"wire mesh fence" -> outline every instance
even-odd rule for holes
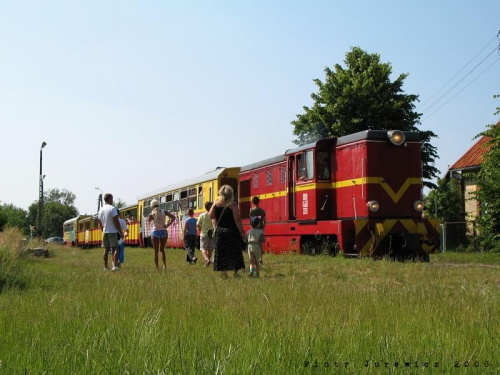
[[[464,222],[445,222],[441,224],[441,251],[478,251],[478,247],[476,239],[476,232],[475,223],[463,221]]]

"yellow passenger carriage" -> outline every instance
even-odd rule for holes
[[[140,223],[140,237],[143,246],[148,246],[151,232],[151,228],[146,219],[151,211],[150,203],[153,199],[157,199],[160,203],[160,207],[172,213],[177,219],[169,228],[169,235],[167,247],[184,247],[183,237],[184,237],[182,221],[188,208],[192,208],[195,213],[195,218],[205,211],[204,204],[217,198],[219,187],[226,184],[231,186],[235,191],[235,197],[238,197],[239,174],[240,168],[236,167],[230,168],[218,167],[213,171],[208,172],[203,175],[177,183],[170,185],[143,195],[138,202],[138,215]]]

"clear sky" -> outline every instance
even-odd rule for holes
[[[0,201],[25,208],[38,199],[39,154],[42,141],[48,142],[43,151],[44,188],[67,189],[76,195],[76,206],[81,213],[96,213],[98,188],[132,205],[143,194],[169,184],[200,175],[219,166],[240,166],[281,154],[294,146],[291,121],[311,102],[310,94],[317,91],[312,79],[324,79],[324,68],[342,62],[352,46],[358,46],[370,53],[380,53],[382,61],[392,63],[394,77],[409,72],[404,88],[406,93],[419,94],[423,110],[445,93],[442,101],[424,112],[421,128],[433,130],[440,138],[434,141],[440,156],[436,164],[442,173],[472,146],[474,136],[499,119],[493,115],[500,99],[493,99],[493,94],[500,94],[500,54],[495,49],[499,28],[500,0],[342,1],[276,1],[270,0],[228,1],[93,1],[2,1],[0,7]],[[462,69],[461,73],[437,95],[432,96]],[[438,108],[455,95],[449,103]]]

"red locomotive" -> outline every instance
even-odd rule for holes
[[[289,252],[314,253],[328,251],[331,255],[340,252],[345,255],[381,257],[430,259],[428,254],[439,247],[439,222],[422,219],[422,172],[419,134],[415,132],[369,130],[338,138],[325,139],[288,151],[283,155],[242,167],[240,171],[239,203],[244,223],[248,226],[248,215],[252,196],[259,196],[262,208],[266,210],[265,251],[275,253]]]
[[[168,247],[183,247],[182,219],[186,210],[192,208],[197,216],[203,212],[205,202],[214,200],[221,185],[229,183],[235,190],[244,224],[249,229],[249,212],[253,195],[260,198],[262,208],[266,210],[265,251],[274,253],[293,252],[313,254],[324,252],[331,254],[342,253],[347,256],[361,256],[430,259],[428,254],[439,248],[439,222],[422,218],[422,172],[419,134],[415,132],[369,130],[338,138],[324,139],[290,150],[279,156],[241,167],[225,168],[220,167],[201,176],[163,187],[144,195],[124,213],[133,219],[127,244],[148,244],[149,229],[146,221],[152,199],[158,199],[161,208],[171,211],[179,219],[169,229]],[[102,236],[95,217],[87,216],[68,221],[64,232],[74,231],[76,246],[89,246],[98,245]]]

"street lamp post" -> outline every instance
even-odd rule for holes
[[[100,191],[101,193],[98,198],[97,214],[98,213],[99,213],[100,208],[103,206],[103,202],[102,204],[103,198],[103,192],[99,187],[95,187],[95,189]]]
[[[39,186],[39,207],[38,224],[41,238],[42,237],[43,239],[43,210],[44,206],[43,187],[43,180],[45,176],[42,173],[42,149],[47,145],[46,141],[41,144],[40,153],[40,165]]]

